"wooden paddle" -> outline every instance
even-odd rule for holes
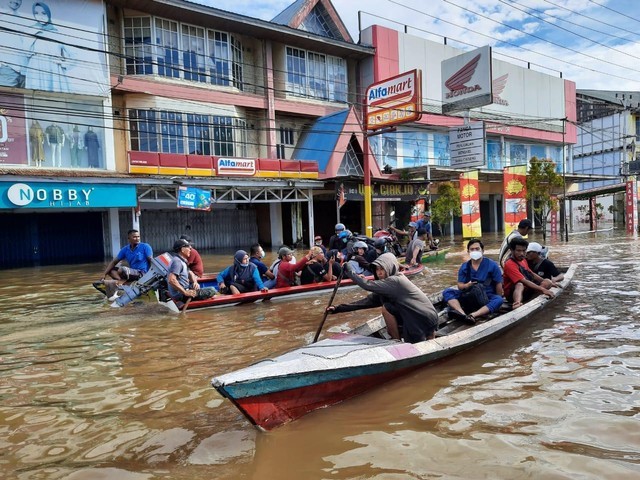
[[[336,284],[324,313],[323,318],[316,332],[312,343],[316,343],[319,337],[324,324],[329,313],[328,309],[332,304],[335,297],[343,276],[345,266],[344,265],[336,281]]]

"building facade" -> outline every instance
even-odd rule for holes
[[[0,11],[6,30],[0,33],[0,100],[4,133],[0,138],[0,166],[2,170],[0,224],[25,248],[19,252],[2,242],[0,267],[95,261],[113,255],[125,241],[127,229],[137,228],[156,251],[166,250],[180,234],[188,233],[201,249],[235,249],[258,241],[276,248],[283,244],[311,243],[314,233],[314,191],[324,189],[316,161],[290,159],[302,132],[317,119],[349,108],[356,95],[356,68],[359,61],[373,55],[373,49],[354,44],[329,1],[312,2],[303,16],[293,17],[289,8],[270,23],[181,0],[160,1],[146,0],[121,1],[73,0],[52,6],[10,3],[18,8]],[[210,208],[194,209],[180,199],[184,192],[204,192],[210,199]],[[66,255],[54,254],[80,237],[88,250]],[[75,196],[90,190],[90,198],[80,202]]]

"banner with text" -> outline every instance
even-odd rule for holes
[[[463,238],[480,238],[482,233],[481,228],[480,201],[478,172],[474,171],[472,172],[466,172],[460,175],[460,189],[462,213],[462,218]]]
[[[635,176],[630,176],[626,182],[625,203],[626,227],[627,233],[634,233],[637,231],[638,219],[638,211],[637,207],[638,197],[637,182]]]
[[[210,211],[211,209],[211,193],[209,190],[205,190],[194,187],[180,186],[178,190],[178,194],[177,207],[183,209],[188,209]]]
[[[426,184],[374,184],[372,187],[372,193],[373,201],[413,201],[428,193],[428,188]],[[354,201],[363,201],[364,195],[364,189],[362,184],[352,183],[337,184],[337,193],[339,199],[341,194],[345,201],[349,200]]]
[[[504,186],[504,232],[510,232],[516,228],[519,222],[527,217],[526,194],[526,165],[518,165],[504,168],[503,178]]]

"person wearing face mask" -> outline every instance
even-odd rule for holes
[[[274,288],[276,283],[276,279],[274,273],[261,261],[265,257],[265,253],[263,249],[260,244],[255,244],[250,247],[250,256],[249,260],[252,264],[256,266],[261,279],[263,282],[265,287],[269,289]]]
[[[314,238],[314,246],[319,247],[322,251],[325,256],[327,255],[327,249],[323,244],[323,240],[321,236],[320,235],[316,235]]]
[[[261,279],[256,266],[249,261],[249,256],[245,250],[238,250],[234,256],[234,264],[228,267],[217,275],[217,280],[220,293],[225,294],[239,294],[259,290],[264,292],[268,292]]]
[[[450,318],[464,320],[470,323],[476,323],[476,319],[499,310],[503,302],[503,279],[501,270],[497,262],[483,256],[484,246],[480,239],[471,239],[466,246],[471,260],[462,264],[458,272],[458,288],[449,288],[443,291],[443,298],[449,306],[448,314]]]

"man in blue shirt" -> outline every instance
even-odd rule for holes
[[[482,241],[478,239],[471,239],[466,246],[471,260],[462,264],[458,272],[458,279],[457,288],[449,288],[443,291],[443,299],[449,306],[448,314],[450,318],[465,320],[471,323],[476,323],[477,318],[499,310],[503,302],[503,278],[502,273],[497,262],[483,256],[484,252],[484,246]],[[480,288],[483,295],[472,294],[472,289]],[[479,297],[483,297],[481,301]]]
[[[417,229],[422,229],[426,230],[427,235],[426,240],[428,240],[429,247],[432,249],[435,247],[433,240],[432,231],[431,216],[430,212],[425,211],[422,219],[417,222]]]
[[[274,288],[277,281],[273,272],[260,260],[265,257],[265,253],[263,249],[260,244],[253,244],[250,249],[250,255],[249,262],[254,264],[257,268],[260,276],[266,288]]]
[[[103,282],[108,275],[118,283],[121,284],[127,281],[134,281],[140,279],[148,270],[153,258],[153,251],[149,244],[141,242],[140,234],[138,230],[133,229],[128,231],[128,237],[129,245],[123,247],[117,255],[109,264],[103,273]],[[127,262],[128,266],[116,264],[124,260]]]

